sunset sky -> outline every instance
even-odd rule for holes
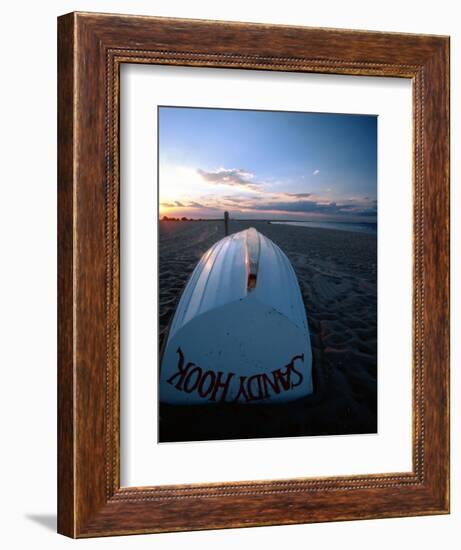
[[[233,218],[249,219],[351,221],[376,222],[377,208],[377,120],[376,116],[193,108],[159,107],[159,170],[160,216],[199,218],[220,218],[226,209]]]

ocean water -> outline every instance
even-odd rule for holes
[[[309,221],[271,221],[270,224],[277,224],[299,226],[305,227],[322,228],[364,233],[377,235],[377,223],[367,222],[358,223],[344,222]]]

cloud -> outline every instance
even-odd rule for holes
[[[312,193],[283,193],[284,195],[295,198],[308,198],[312,196]]]
[[[337,205],[335,202],[327,203],[319,203],[315,201],[301,200],[302,201],[283,202],[277,201],[265,203],[255,203],[250,207],[256,210],[271,211],[275,210],[287,212],[296,212],[305,213],[310,212],[337,213]]]
[[[320,171],[319,169],[315,169],[312,173],[315,177],[317,175],[321,172]]]
[[[174,201],[170,202],[162,202],[160,206],[172,208],[179,207],[184,207],[185,205],[179,201]]]
[[[252,200],[253,201],[258,199],[258,197],[252,196],[223,196],[218,198],[219,202],[225,204],[243,205],[248,204],[252,204]],[[217,200],[213,197],[210,197],[211,200]]]
[[[282,201],[278,201],[263,203],[253,203],[249,208],[260,211],[278,211],[290,213],[313,213],[333,215],[342,215],[353,214],[359,216],[376,216],[377,212],[376,207],[370,207],[369,203],[365,206],[362,202],[349,202],[345,203],[329,202],[320,202],[312,200],[291,201],[293,202]]]
[[[217,170],[208,172],[199,168],[197,171],[206,182],[217,185],[225,185],[233,187],[237,187],[255,190],[259,189],[262,184],[251,180],[255,176],[251,173],[242,169],[231,169],[221,168]]]
[[[160,206],[168,208],[206,208],[207,206],[198,202],[194,201],[181,202],[179,201],[173,201],[171,202],[164,202],[160,203]]]
[[[205,195],[200,198],[200,206],[196,203],[189,202],[187,205],[205,208],[224,209],[232,209],[236,208],[248,213],[276,212],[296,215],[321,214],[332,216],[363,216],[377,217],[377,200],[369,198],[355,197],[333,201],[321,196],[309,192],[301,193],[280,192],[267,195],[265,199],[261,200],[262,194],[229,194],[218,196],[210,194]]]

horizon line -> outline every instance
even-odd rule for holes
[[[241,221],[278,222],[296,222],[301,223],[308,222],[343,223],[377,223],[377,219],[374,221],[355,221],[333,220],[324,220],[312,219],[308,220],[304,219],[285,219],[263,218],[233,218],[229,217],[229,221]],[[183,216],[179,217],[163,215],[164,216],[159,217],[159,221],[222,221],[225,219],[223,217],[213,218],[195,218]]]

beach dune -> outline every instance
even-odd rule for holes
[[[250,408],[235,404],[188,406],[160,405],[159,438],[160,442],[246,438],[373,433],[377,430],[377,235],[356,232],[269,223],[264,221],[244,221],[230,220],[230,233],[254,227],[278,245],[289,258],[297,275],[307,313],[313,356],[314,395],[293,402],[277,405],[262,404]],[[185,285],[196,264],[206,250],[225,235],[223,221],[161,221],[159,225],[159,349],[162,345],[168,326]]]

